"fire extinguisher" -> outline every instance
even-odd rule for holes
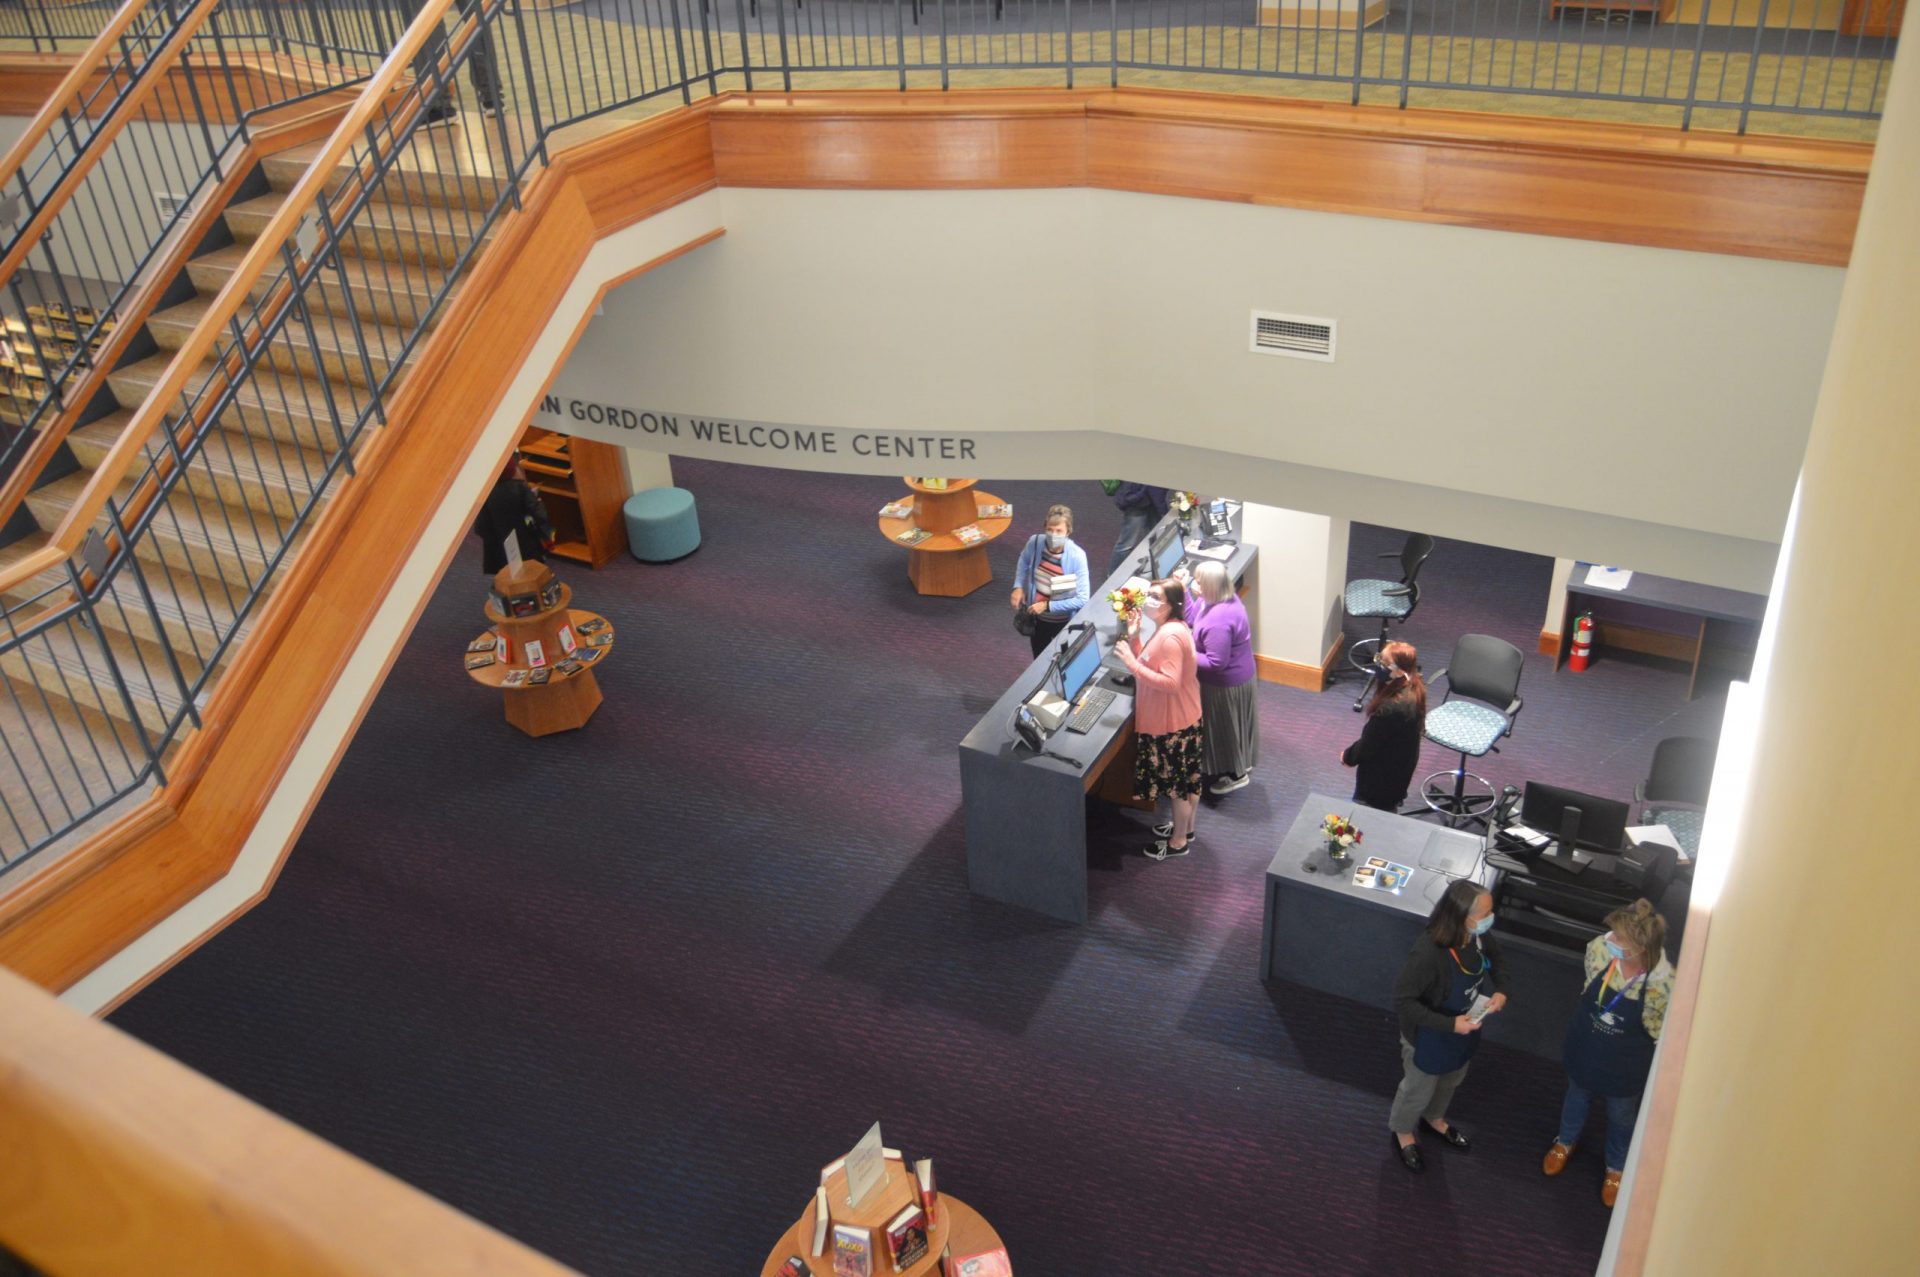
[[[1573,671],[1582,672],[1588,668],[1592,647],[1593,623],[1591,614],[1582,614],[1576,620],[1569,666]]]

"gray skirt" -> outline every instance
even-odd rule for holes
[[[1235,687],[1222,688],[1203,683],[1200,687],[1202,708],[1203,746],[1203,769],[1207,775],[1241,775],[1251,770],[1257,763],[1258,731],[1254,680]]]

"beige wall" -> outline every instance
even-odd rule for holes
[[[1920,461],[1920,236],[1920,52],[1911,41],[1900,52],[1805,463],[1797,524],[1786,551],[1769,656],[1757,671],[1751,770],[1744,786],[1716,779],[1714,822],[1739,833],[1719,890],[1644,1271],[1661,1274],[1892,1274],[1920,1266],[1912,1225],[1920,1196],[1920,1111],[1906,1099],[1920,1049],[1920,1002],[1913,996],[1917,919],[1909,897],[1916,747],[1907,674],[1920,608],[1920,505],[1913,497]]]
[[[1303,211],[1100,191],[831,192],[723,189],[727,238],[616,292],[561,375],[558,394],[637,407],[797,425],[963,432],[999,441],[997,477],[1134,473],[1089,457],[1140,456],[1150,473],[1289,509],[1383,523],[1754,589],[1765,587],[1805,438],[1842,272],[1830,268]],[[1248,354],[1249,311],[1256,307],[1338,320],[1338,362],[1326,364]],[[846,457],[827,468],[903,474],[903,466]],[[734,451],[718,454],[781,465],[794,458]]]

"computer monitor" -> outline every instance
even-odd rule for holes
[[[1163,579],[1171,576],[1184,557],[1184,545],[1178,525],[1170,522],[1155,532],[1149,544],[1152,579]]]
[[[1623,848],[1631,811],[1627,803],[1532,781],[1525,786],[1519,815],[1523,823],[1555,840],[1555,847],[1546,854],[1569,868],[1583,869],[1590,858],[1577,854],[1576,847],[1616,853]]]
[[[1101,667],[1102,653],[1094,631],[1090,628],[1079,631],[1068,643],[1056,658],[1056,665],[1060,672],[1061,696],[1070,702],[1096,677]]]

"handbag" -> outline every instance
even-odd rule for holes
[[[1013,608],[1013,626],[1017,633],[1030,638],[1036,631],[1040,620],[1026,605]],[[1034,542],[1039,539],[1037,534],[1029,540],[1028,549],[1032,549]]]

